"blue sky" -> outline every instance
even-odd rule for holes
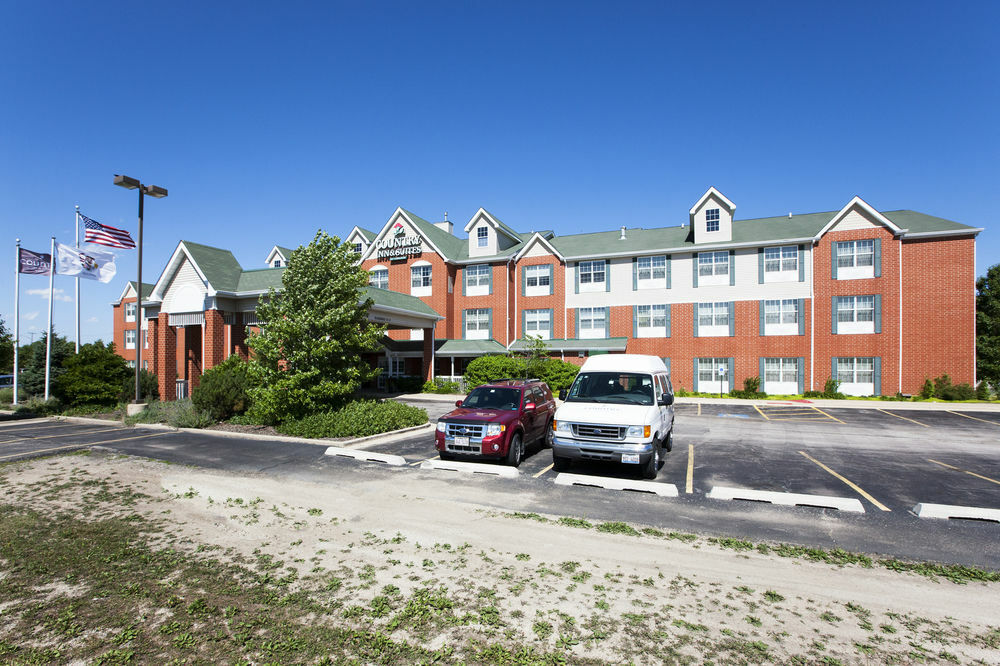
[[[559,234],[681,224],[689,207],[712,185],[737,203],[736,219],[839,209],[857,194],[880,210],[912,209],[986,229],[977,241],[977,274],[1000,261],[1000,236],[994,219],[998,204],[1000,63],[993,46],[1000,2],[756,3],[419,2],[143,3],[16,2],[0,2],[0,226],[2,230],[0,314],[12,330],[14,238],[33,251],[48,251],[50,235],[72,242],[75,203],[91,218],[135,231],[137,194],[112,186],[112,175],[121,172],[170,189],[168,199],[146,201],[144,279],[154,282],[181,238],[230,249],[245,267],[260,267],[270,246],[307,244],[318,227],[344,236],[355,224],[378,229],[399,204],[434,222],[448,216],[461,227],[481,205],[517,230],[552,229]],[[111,304],[135,273],[135,251],[119,253],[119,276],[109,285],[83,281],[83,340],[111,339]],[[22,340],[45,329],[47,278],[21,276]],[[56,276],[55,330],[73,336],[72,279]]]

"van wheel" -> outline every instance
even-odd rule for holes
[[[524,453],[524,447],[522,438],[520,433],[516,433],[513,437],[510,443],[506,460],[507,464],[513,467],[518,467],[523,459]]]
[[[571,465],[571,459],[563,457],[558,457],[553,454],[553,467],[554,471],[559,472],[566,472],[570,469]]]
[[[660,444],[654,440],[653,453],[642,468],[641,472],[643,477],[648,480],[655,479],[658,471],[663,464]]]
[[[668,452],[672,451],[673,444],[672,439],[672,428],[668,431],[666,439],[664,441],[664,449]]]

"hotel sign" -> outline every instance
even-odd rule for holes
[[[384,238],[376,242],[377,255],[377,259],[397,259],[406,258],[412,255],[418,255],[422,253],[421,240],[420,236],[408,236],[404,235],[404,228],[398,221],[393,228],[393,236],[390,238]]]

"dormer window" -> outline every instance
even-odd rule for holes
[[[720,210],[716,207],[715,209],[706,209],[706,230],[709,232],[719,231],[720,227]]]
[[[362,243],[358,242],[359,243],[353,243],[353,250],[356,254],[360,255],[362,252]]]
[[[488,246],[488,228],[485,226],[480,226],[477,230],[477,247],[484,248]]]
[[[273,260],[272,265],[273,268],[277,268],[282,267],[282,260],[277,258]]]

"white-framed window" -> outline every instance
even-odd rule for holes
[[[465,283],[465,294],[469,296],[486,295],[490,293],[491,277],[491,266],[487,264],[480,264],[463,267]]]
[[[666,265],[667,259],[665,254],[656,256],[638,257],[636,261],[636,289],[665,288],[666,284]]]
[[[719,231],[720,227],[720,210],[716,208],[717,209],[706,209],[706,230],[709,232]]]
[[[795,395],[799,392],[798,378],[799,374],[799,358],[764,358],[764,373],[762,390],[771,394]]]
[[[552,311],[548,309],[523,310],[524,324],[524,332],[525,336],[533,336],[548,340],[552,338],[552,320],[551,322]]]
[[[397,357],[390,357],[388,367],[390,376],[401,376],[406,374],[405,367],[405,357]]]
[[[134,369],[135,367],[135,360],[128,360],[127,363],[128,367]]]
[[[471,309],[465,310],[465,339],[482,340],[490,339],[491,335],[490,328],[490,309],[481,308],[479,309]]]
[[[134,301],[130,303],[125,303],[125,322],[136,322],[137,305]]]
[[[488,227],[484,226],[477,227],[477,247],[481,248],[485,248],[488,246],[489,238],[489,232]]]
[[[702,252],[697,254],[698,268],[698,286],[729,285],[729,270],[730,256],[728,251],[720,251],[718,252]]]
[[[282,263],[281,259],[277,258],[272,261],[272,267],[275,268],[282,267]]]
[[[143,331],[144,349],[149,349],[149,342],[150,334],[148,328],[144,328]]]
[[[429,296],[432,292],[432,268],[429,263],[425,263],[411,265],[411,295],[418,296]]]
[[[799,281],[798,246],[793,246],[764,247],[764,282]]]
[[[837,334],[875,333],[875,298],[871,295],[863,295],[861,296],[851,296],[837,297],[836,304]]]
[[[389,289],[389,272],[387,268],[379,266],[377,266],[370,269],[370,275],[369,284],[372,286],[383,289]]]
[[[698,392],[713,393],[726,393],[730,391],[732,379],[729,375],[729,358],[709,358],[698,358]]]
[[[875,394],[875,357],[837,357],[837,375],[836,379],[840,382],[839,391],[848,395],[863,396]]]
[[[148,370],[148,360],[143,360],[142,363],[142,369],[144,370]]]
[[[578,311],[579,330],[576,336],[582,339],[592,339],[605,338],[607,329],[606,310],[602,307],[595,307],[593,308],[579,308]]]
[[[874,277],[874,264],[875,240],[843,241],[836,243],[837,271],[837,279],[854,279]]]
[[[764,335],[798,335],[799,325],[798,299],[776,299],[764,301]]]
[[[606,288],[606,265],[604,260],[599,260],[595,261],[580,261],[577,266],[580,292],[597,291],[604,291]]]
[[[133,329],[126,329],[124,333],[125,349],[136,349],[136,331]]]
[[[698,337],[704,337],[730,336],[730,319],[731,315],[729,302],[713,302],[711,303],[699,303],[698,308]]]
[[[525,296],[546,295],[552,294],[551,281],[552,266],[548,265],[524,266],[525,284]]]
[[[358,243],[353,243],[352,246],[354,253],[358,254],[358,255],[362,254],[363,248],[363,244],[360,242],[356,242]]]
[[[667,305],[639,305],[635,306],[636,314],[636,337],[642,338],[651,337],[666,337]]]

